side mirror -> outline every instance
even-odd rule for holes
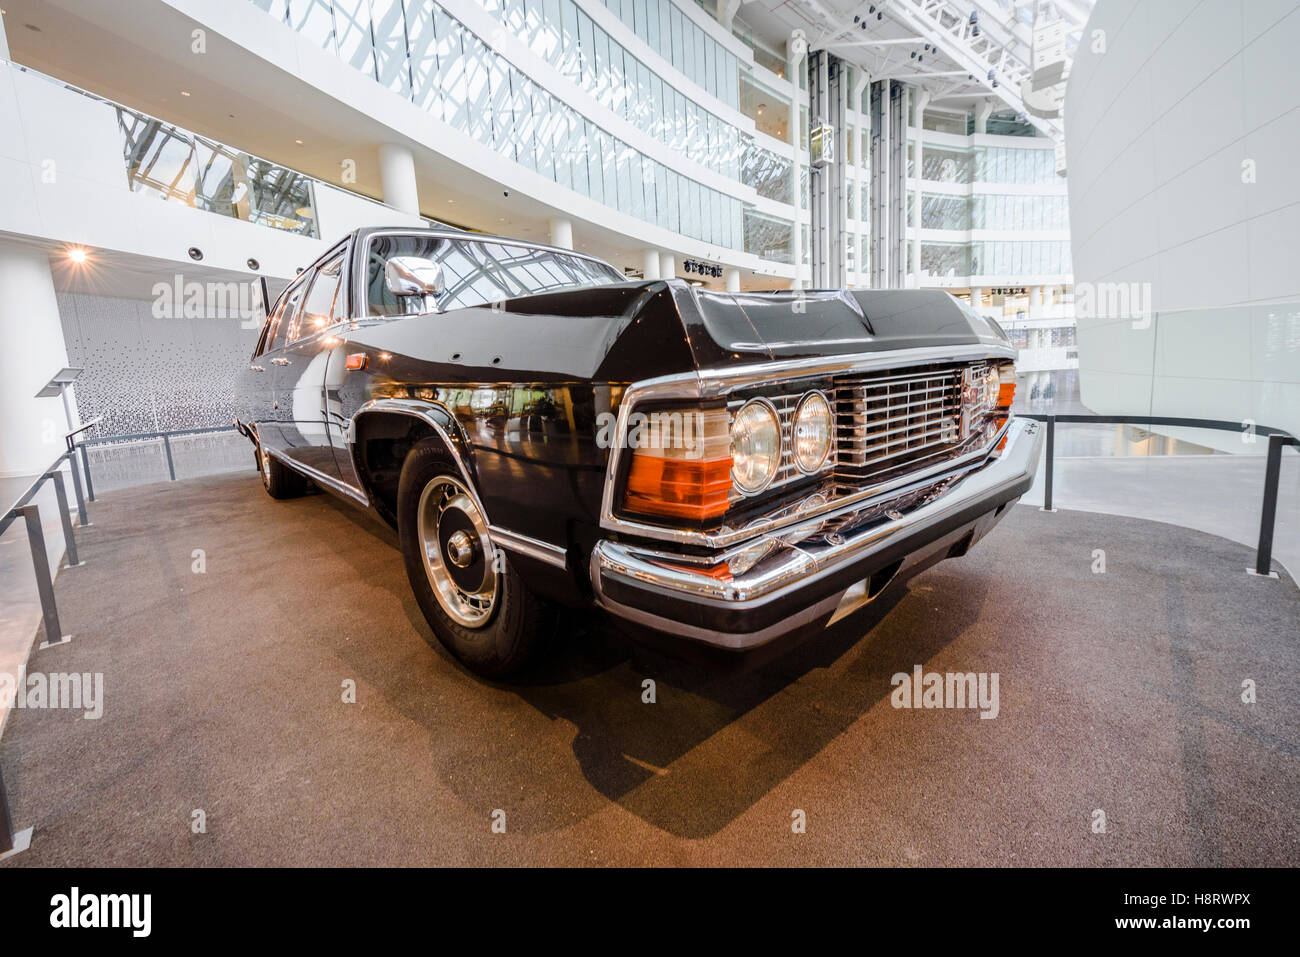
[[[444,273],[441,264],[422,257],[412,256],[401,256],[389,259],[385,266],[385,282],[389,291],[398,296],[423,296],[427,311],[436,311],[436,298],[445,291]]]

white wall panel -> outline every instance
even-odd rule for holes
[[[1300,257],[1300,85],[1294,81],[1295,50],[1300,47],[1300,2],[1272,0],[1227,5],[1198,0],[1098,0],[1081,43],[1067,94],[1065,115],[1076,297],[1087,283],[1151,283],[1152,328],[1136,329],[1132,321],[1078,317],[1082,401],[1097,412],[1242,418],[1300,433]],[[1198,433],[1194,439],[1233,451],[1256,451],[1233,436]],[[1107,50],[1101,56],[1090,50],[1093,30],[1105,30]],[[1242,164],[1254,161],[1255,183],[1242,183]]]

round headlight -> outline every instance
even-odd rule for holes
[[[754,399],[741,408],[734,417],[731,428],[733,461],[732,474],[735,484],[744,492],[753,493],[765,488],[774,477],[779,467],[781,452],[780,426],[776,413],[769,403]]]
[[[820,392],[809,392],[800,402],[793,425],[793,435],[794,457],[799,468],[805,472],[815,472],[824,465],[832,449],[834,424],[833,414],[828,401]]]

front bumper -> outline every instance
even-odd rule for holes
[[[940,558],[962,553],[986,533],[1033,483],[1044,433],[1035,421],[1012,419],[1002,449],[981,461],[929,479],[916,487],[903,488],[764,534],[706,559],[710,566],[730,556],[739,568],[757,554],[763,555],[742,573],[719,579],[704,572],[701,557],[604,539],[593,549],[590,572],[598,604],[610,613],[642,629],[727,651],[748,652],[794,634],[813,633],[869,600],[893,578],[911,573]]]

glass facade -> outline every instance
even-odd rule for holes
[[[1068,274],[1072,271],[1069,243],[1065,241],[982,241],[970,243],[970,276],[1051,276]]]
[[[977,192],[956,194],[924,190],[921,205],[922,228],[966,233],[976,230],[1027,234],[1021,239],[966,242],[964,237],[950,241],[924,241],[921,253],[921,269],[934,278],[1041,276],[1068,276],[1072,270],[1068,241],[1033,237],[1032,233],[1061,232],[1069,230],[1068,200],[1063,192]],[[922,154],[923,181],[1004,189],[1009,186],[1063,186],[1063,181],[1056,175],[1053,149],[1006,146],[954,146],[925,144]],[[914,190],[909,190],[906,213],[908,226],[915,226]]]
[[[318,238],[311,177],[280,166],[123,107],[115,106],[128,180],[132,191],[262,225]]]
[[[793,262],[791,249],[792,231],[792,222],[761,213],[751,207],[744,210],[744,231],[745,251],[770,261],[788,264]]]
[[[450,125],[527,168],[610,207],[691,238],[734,249],[744,249],[742,200],[708,187],[648,157],[533,82],[433,0],[251,0],[257,6]],[[571,0],[479,0],[480,4],[533,51],[605,105],[670,148],[705,167],[740,181],[748,138],[682,93],[609,37]],[[652,48],[698,85],[733,106],[739,102],[739,74],[737,58],[667,0],[609,0],[604,4]]]
[[[759,195],[769,199],[788,203],[791,189],[791,161],[779,155],[751,143],[745,154],[742,172],[744,181],[755,188]]]

